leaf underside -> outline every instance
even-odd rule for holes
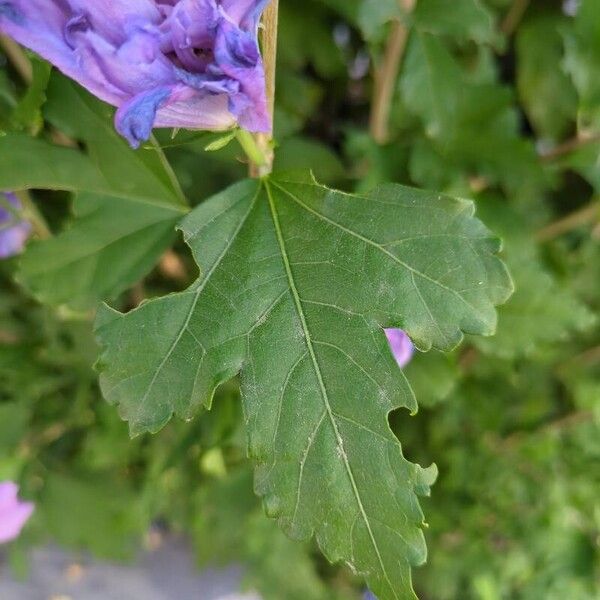
[[[269,513],[292,538],[307,538],[314,534],[329,561],[342,561],[362,575],[381,600],[413,598],[410,567],[424,562],[426,553],[418,495],[426,495],[435,477],[435,467],[426,470],[406,460],[386,418],[394,408],[418,409],[412,391],[388,349],[382,327],[403,327],[421,349],[450,349],[460,341],[463,333],[491,334],[495,327],[495,305],[504,302],[513,290],[510,278],[496,254],[501,245],[473,215],[472,203],[396,185],[382,186],[368,196],[347,195],[318,185],[309,174],[281,174],[263,180],[241,182],[202,204],[183,221],[182,229],[202,272],[197,282],[184,292],[149,301],[125,316],[105,307],[98,317],[97,332],[104,351],[99,363],[103,393],[129,423],[132,434],[159,430],[174,413],[188,420],[202,404],[209,408],[215,388],[240,372],[250,458],[255,462],[255,487]]]

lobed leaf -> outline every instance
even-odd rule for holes
[[[501,245],[473,215],[472,203],[396,185],[384,186],[365,196],[348,195],[320,186],[308,174],[284,175],[239,183],[199,206],[183,221],[182,230],[202,271],[199,280],[186,291],[148,302],[125,316],[106,307],[98,316],[97,333],[104,350],[99,363],[102,391],[128,421],[132,434],[161,429],[174,412],[188,420],[202,404],[209,408],[216,386],[240,372],[250,455],[256,464],[255,486],[268,512],[292,538],[315,536],[330,561],[344,561],[366,578],[370,587],[382,600],[412,597],[410,567],[424,562],[427,553],[422,532],[423,516],[416,496],[426,494],[435,478],[435,467],[426,470],[405,460],[386,418],[397,407],[417,411],[415,397],[388,349],[382,327],[402,326],[421,348],[450,349],[460,341],[462,332],[492,334],[496,321],[494,306],[506,300],[512,290],[511,280],[496,254]]]

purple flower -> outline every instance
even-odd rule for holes
[[[377,600],[377,598],[371,591],[367,590],[363,595],[363,599],[361,600]],[[394,331],[402,331],[400,330],[391,330]]]
[[[18,199],[14,194],[0,192],[0,259],[9,257],[19,253],[22,249],[31,231],[31,226],[29,222],[22,220],[19,216],[21,209],[21,205]]]
[[[269,0],[0,0],[0,31],[41,55],[101,99],[117,107],[116,129],[136,148],[150,136],[153,127],[165,127],[212,130],[227,129],[237,124],[250,131],[267,131],[271,128],[267,108],[263,65],[257,42],[258,23],[263,10]]]
[[[0,482],[0,543],[5,543],[14,539],[19,536],[21,530],[30,517],[34,509],[34,503],[22,502],[18,498],[18,486],[14,483],[10,481]]]
[[[405,367],[410,361],[414,352],[414,346],[408,335],[401,329],[394,328],[384,329],[393,354],[400,368]]]

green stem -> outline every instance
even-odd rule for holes
[[[588,225],[592,225],[596,222],[600,221],[600,202],[595,199],[584,207],[553,223],[538,231],[535,237],[536,241],[543,243],[547,242],[581,227]]]
[[[392,24],[382,63],[375,71],[374,82],[374,87],[370,119],[370,134],[377,144],[385,144],[389,137],[389,121],[399,73],[406,48],[410,31],[406,23],[397,18]],[[399,2],[406,18],[415,8],[416,0],[400,0]]]
[[[260,169],[268,164],[268,160],[262,149],[257,142],[256,138],[249,132],[243,129],[239,129],[236,133],[236,138],[249,159],[251,165],[254,165]]]
[[[504,20],[501,25],[501,30],[505,35],[510,36],[516,31],[528,8],[531,0],[514,0]]]
[[[173,190],[183,206],[189,207],[189,203],[177,177],[162,148],[156,139],[153,134],[150,141],[152,148],[156,153],[169,179],[169,181]]]
[[[26,84],[31,84],[33,77],[33,72],[31,63],[29,59],[18,44],[16,44],[13,40],[6,36],[0,35],[0,47],[4,52],[12,64],[19,75]]]
[[[254,136],[256,144],[264,158],[264,162],[260,163],[250,162],[250,176],[255,177],[264,177],[271,173],[274,161],[273,140],[273,121],[275,97],[276,69],[278,33],[278,14],[279,0],[271,0],[265,11],[262,21],[261,43],[265,77],[267,108],[270,120],[270,133],[259,133]]]

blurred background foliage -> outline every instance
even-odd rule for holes
[[[311,166],[322,182],[351,190],[369,189],[381,181],[394,181],[476,199],[479,216],[505,239],[505,254],[518,290],[501,312],[496,337],[467,339],[455,352],[418,354],[406,371],[422,408],[417,416],[391,414],[390,421],[411,460],[439,465],[440,477],[425,505],[430,562],[413,574],[422,600],[593,600],[600,597],[600,334],[596,317],[600,308],[600,9],[599,0],[453,0],[419,0],[411,13],[395,0],[282,0],[276,115],[277,169]],[[269,600],[358,598],[361,583],[344,569],[325,565],[313,546],[290,541],[266,518],[253,494],[236,381],[221,388],[212,410],[189,423],[173,422],[160,433],[131,440],[116,411],[101,399],[93,368],[98,351],[91,332],[94,308],[103,299],[126,311],[146,298],[187,287],[197,271],[183,242],[172,232],[178,213],[159,205],[141,208],[128,199],[129,183],[137,178],[150,195],[167,182],[149,179],[157,155],[150,146],[133,155],[112,131],[111,111],[30,55],[31,67],[13,62],[7,48],[0,55],[0,175],[18,183],[20,170],[39,169],[42,184],[95,176],[123,191],[122,203],[105,196],[99,182],[95,193],[33,192],[32,196],[54,236],[40,229],[22,258],[0,262],[0,479],[16,479],[39,505],[30,529],[8,552],[16,569],[23,571],[27,546],[51,540],[107,558],[132,559],[153,524],[191,537],[200,564],[242,562],[248,566],[247,583]],[[193,205],[246,174],[239,148],[212,135],[163,131],[156,135]],[[396,27],[410,31],[383,136],[372,129],[377,79]]]

